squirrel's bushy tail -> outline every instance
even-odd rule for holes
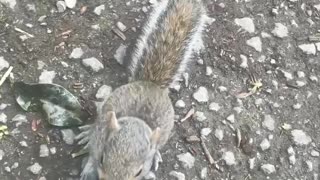
[[[200,0],[160,0],[159,4],[157,4],[150,16],[142,31],[142,35],[139,37],[130,57],[129,68],[132,80],[142,80],[151,81],[165,87],[169,86],[174,82],[180,79],[182,73],[184,73],[189,62],[194,52],[193,50],[194,46],[201,36],[203,30],[205,25],[206,17],[205,10]]]

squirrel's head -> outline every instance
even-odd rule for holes
[[[160,128],[153,130],[141,119],[133,117],[121,117],[118,120],[114,112],[108,112],[106,119],[107,126],[106,127],[108,132],[103,143],[100,159],[100,164],[98,170],[99,176],[101,180],[139,180],[149,172],[151,168],[154,156],[156,152],[160,136]]]

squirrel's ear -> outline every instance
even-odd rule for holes
[[[158,144],[160,137],[160,129],[158,126],[156,129],[152,131],[151,138],[150,139],[152,144]]]
[[[116,115],[114,111],[109,111],[108,113],[107,111],[107,116],[108,128],[115,130],[121,129],[120,128],[120,126],[116,117]]]

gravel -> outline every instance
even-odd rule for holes
[[[99,16],[100,14],[101,16],[102,11],[106,10],[105,9],[105,5],[101,5],[96,7],[95,8],[93,12],[95,13],[95,14]]]
[[[82,62],[84,66],[89,68],[90,69],[95,72],[99,72],[100,70],[104,69],[104,65],[96,58],[94,57],[90,57],[92,58],[87,58],[82,60]]]
[[[243,17],[245,18],[236,18],[235,21],[236,24],[246,31],[250,33],[254,33],[255,31],[255,26],[253,21],[254,20],[248,17]]]
[[[298,46],[305,54],[311,55],[315,55],[316,53],[316,46],[313,44],[302,44]]]
[[[54,71],[50,71],[44,70],[39,77],[39,83],[53,83],[53,81],[56,75],[56,72]]]
[[[0,56],[0,71],[2,71],[4,69],[9,68],[9,63],[3,58],[5,57]]]
[[[262,43],[260,37],[254,37],[246,41],[246,44],[251,47],[255,49],[256,51],[261,52],[262,50]]]
[[[272,31],[272,34],[277,37],[282,38],[287,37],[288,35],[288,28],[284,25],[280,23],[275,23],[275,27]]]
[[[199,87],[197,91],[193,94],[193,98],[198,102],[201,103],[208,102],[209,100],[208,90],[204,87]]]
[[[95,96],[97,99],[105,99],[103,100],[107,99],[112,92],[112,87],[111,87],[107,85],[102,85],[98,90]]]
[[[178,160],[180,161],[185,169],[189,169],[193,167],[194,166],[195,158],[188,152],[186,153],[185,153],[177,155]]]
[[[305,145],[309,145],[307,144],[311,143],[312,139],[311,141],[310,135],[309,137],[304,131],[296,129],[295,129],[291,131],[291,135],[295,144],[299,146]]]
[[[226,151],[228,152],[224,152],[222,156],[222,159],[225,161],[226,165],[231,166],[236,164],[234,153],[230,151]]]
[[[172,171],[168,174],[173,177],[175,178],[173,179],[180,180],[185,180],[185,175],[183,173],[175,171]]]
[[[273,131],[275,128],[275,122],[273,118],[272,119],[271,115],[265,115],[264,117],[264,121],[262,122],[262,126],[267,129],[271,131]]]
[[[49,155],[49,149],[47,145],[46,144],[42,144],[41,146],[40,144],[40,148],[39,157],[48,157]]]
[[[74,48],[69,56],[70,59],[78,59],[82,57],[84,53],[82,49],[83,48],[78,47],[76,48]]]
[[[175,103],[175,107],[180,108],[185,108],[186,106],[185,102],[183,100],[179,100]]]
[[[27,170],[28,170],[32,173],[36,175],[40,174],[42,170],[42,166],[38,163],[34,163],[34,164],[28,167]]]
[[[75,134],[74,133],[71,129],[63,129],[62,131],[61,129],[62,137],[63,139],[66,144],[71,145],[74,143]]]
[[[264,164],[261,166],[261,170],[267,175],[268,175],[272,174],[276,172],[275,166],[271,164]]]

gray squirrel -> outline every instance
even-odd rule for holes
[[[130,75],[128,84],[119,87],[112,92],[103,105],[94,124],[81,127],[82,132],[76,137],[80,144],[85,144],[89,152],[88,160],[85,164],[81,174],[81,180],[95,180],[99,179],[110,180],[125,180],[156,179],[153,172],[157,171],[159,164],[162,160],[160,149],[165,145],[169,138],[174,125],[174,109],[169,94],[169,87],[173,84],[180,80],[181,76],[186,70],[188,64],[193,57],[196,47],[197,42],[201,39],[207,18],[205,8],[200,0],[160,0],[154,7],[148,19],[144,25],[141,34],[128,55],[127,64],[128,70]]]

